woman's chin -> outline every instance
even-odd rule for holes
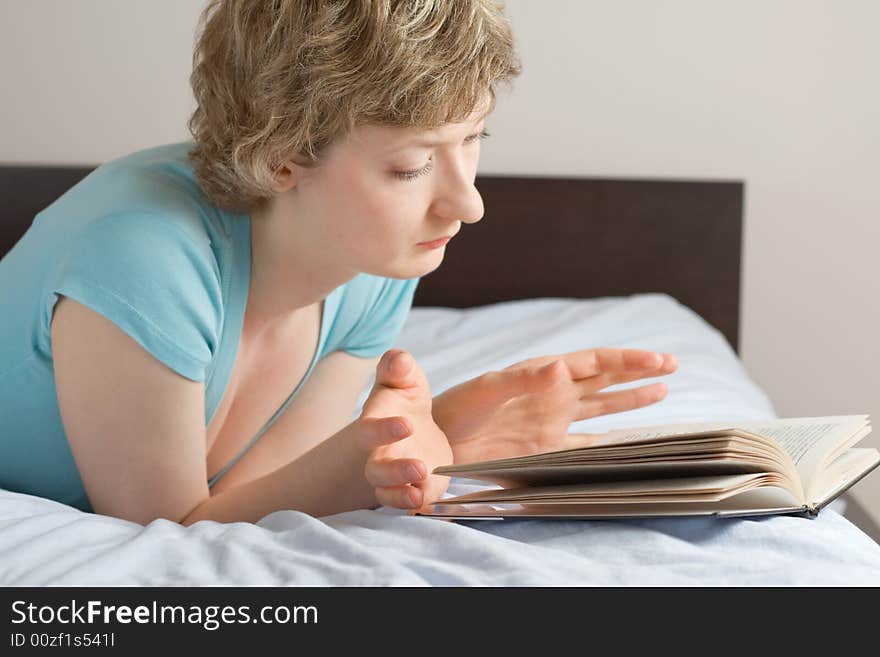
[[[419,247],[421,252],[407,258],[400,258],[367,272],[373,275],[389,278],[402,279],[410,279],[424,276],[438,269],[442,263],[445,252],[445,248],[432,249],[425,251]]]
[[[429,274],[439,268],[443,263],[445,252],[445,248],[432,249],[429,254],[425,254],[419,263],[420,267],[418,273],[413,274],[411,277],[422,276]]]
[[[432,262],[424,267],[422,271],[423,272],[418,275],[422,276],[432,272],[439,268],[442,264],[444,260],[443,256],[441,253],[439,256],[434,258]]]
[[[442,262],[442,259],[427,266],[423,264],[417,267],[411,266],[403,266],[385,269],[384,271],[375,273],[377,275],[389,278],[402,279],[410,279],[422,277],[438,269]]]

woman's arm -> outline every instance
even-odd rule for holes
[[[146,524],[160,517],[187,525],[202,519],[253,522],[276,510],[295,509],[317,515],[378,506],[374,490],[364,473],[369,453],[363,446],[371,440],[370,431],[380,437],[384,424],[353,422],[295,461],[253,481],[211,496],[206,481],[206,437],[204,417],[204,384],[186,379],[162,364],[108,319],[73,300],[63,297],[55,307],[51,330],[57,390],[63,425],[94,512]]]
[[[95,512],[146,524],[159,517],[180,521],[209,496],[206,471],[206,434],[204,418],[204,385],[181,376],[161,363],[107,318],[70,298],[62,297],[56,304],[51,325],[51,336],[56,387],[63,426],[87,494]]]
[[[255,521],[276,509],[296,509],[319,517],[349,510],[377,507],[379,503],[400,508],[416,508],[441,497],[449,484],[449,477],[430,474],[435,467],[452,463],[452,453],[446,437],[437,426],[431,414],[431,396],[427,378],[420,366],[408,353],[394,349],[385,352],[377,364],[375,381],[359,418],[293,461],[266,475],[215,495],[197,508],[181,522],[186,526],[204,518],[228,522],[239,520]],[[394,433],[395,424],[403,427],[403,433]]]
[[[261,477],[298,458],[352,422],[359,397],[375,371],[379,356],[365,359],[340,351],[335,351],[321,358],[290,404],[267,431],[211,489],[213,496]]]
[[[364,473],[369,454],[359,445],[356,437],[370,428],[353,422],[297,459],[266,475],[216,494],[204,500],[179,522],[187,527],[200,520],[212,520],[222,522],[255,522],[275,511],[288,509],[301,511],[314,516],[322,516],[358,509],[379,507],[373,486],[365,478]],[[378,435],[381,430],[378,426],[373,428]]]

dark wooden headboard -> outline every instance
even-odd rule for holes
[[[736,181],[682,181],[662,180],[478,176],[476,184],[484,200],[485,218],[476,224],[463,224],[461,234],[447,247],[443,264],[421,280],[413,303],[418,306],[469,307],[503,301],[539,297],[592,298],[650,292],[667,293],[702,316],[723,333],[738,353],[743,183]],[[88,167],[0,166],[0,258],[13,246],[39,212],[94,168]]]

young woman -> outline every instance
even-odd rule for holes
[[[188,123],[194,140],[141,151],[104,164],[43,212],[0,265],[0,487],[57,500],[78,508],[143,523],[162,517],[187,525],[199,520],[256,521],[276,509],[298,509],[316,516],[381,505],[415,509],[443,495],[449,479],[429,474],[437,465],[561,448],[585,438],[566,434],[570,422],[651,404],[666,395],[663,383],[610,393],[598,392],[608,385],[671,373],[675,357],[638,350],[599,349],[535,358],[466,382],[433,399],[423,372],[409,353],[390,349],[406,317],[419,278],[440,266],[446,247],[435,241],[455,236],[484,213],[474,182],[486,118],[494,106],[496,86],[515,77],[520,69],[500,3],[489,0],[275,0],[214,0],[205,8],[191,79],[198,107]],[[375,372],[375,383],[358,419],[351,421],[359,395]]]

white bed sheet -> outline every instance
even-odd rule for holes
[[[745,585],[880,585],[880,546],[830,506],[816,518],[786,517],[603,520],[502,520],[455,522],[410,516],[393,509],[355,511],[318,519],[296,511],[277,511],[255,524],[202,522],[187,528],[161,519],[146,527],[114,518],[84,513],[56,502],[0,490],[0,585],[285,585],[344,586]],[[680,363],[677,373],[663,378],[671,390],[666,400],[646,408],[572,424],[571,432],[596,432],[621,427],[674,422],[776,417],[769,399],[750,378],[722,336],[689,309],[664,294],[588,300],[532,299],[465,310],[414,308],[396,345],[413,353],[427,373],[435,394],[471,377],[534,356],[602,346],[641,348],[675,353]],[[449,494],[458,494],[483,487],[475,482],[453,478]]]

